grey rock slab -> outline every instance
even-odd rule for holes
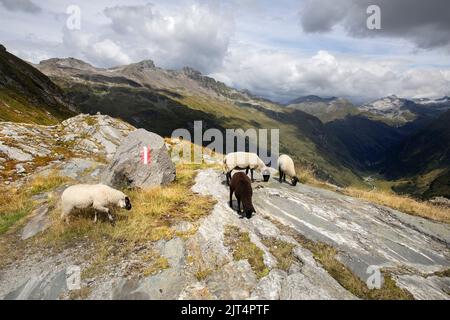
[[[250,296],[253,289],[257,283],[257,279],[256,276],[252,270],[250,265],[247,260],[240,260],[238,261],[232,261],[225,265],[217,272],[208,278],[206,284],[209,291],[220,299],[248,299]]]
[[[45,230],[50,226],[51,222],[49,216],[47,215],[48,211],[48,207],[44,204],[34,211],[31,218],[22,230],[21,237],[22,241],[28,239],[41,232]]]
[[[122,141],[109,165],[104,171],[102,177],[102,181],[106,184],[118,187],[145,187],[168,184],[175,179],[175,166],[170,157],[162,137],[154,133],[141,129],[132,132]],[[149,161],[146,165],[141,159],[141,152],[145,146],[150,150],[150,156]]]
[[[450,300],[450,278],[446,277],[430,276],[426,278],[418,275],[399,275],[394,278],[398,286],[407,290],[413,295],[415,299],[424,300],[436,299],[437,300]]]
[[[366,271],[368,266],[373,265],[396,267],[407,266],[426,273],[444,269],[450,267],[450,254],[449,249],[450,225],[408,215],[391,209],[329,191],[303,185],[292,186],[272,181],[264,188],[256,190],[254,197],[256,205],[264,212],[275,217],[294,228],[312,240],[325,242],[339,249],[342,253],[340,259],[365,281],[367,277]]]
[[[229,279],[231,272],[227,274],[221,265],[219,274],[214,274],[207,279],[207,287],[212,294],[221,299],[231,299],[236,296],[242,299],[274,299],[281,298],[281,291],[284,286],[289,286],[289,281],[286,281],[287,273],[276,269],[277,262],[260,241],[260,237],[275,237],[291,243],[295,243],[294,239],[284,236],[280,230],[268,220],[262,218],[261,208],[256,208],[257,214],[250,219],[240,219],[236,213],[228,206],[228,190],[224,182],[224,177],[218,172],[212,169],[198,171],[196,182],[192,188],[194,192],[206,195],[212,195],[218,201],[210,215],[202,219],[198,233],[193,239],[199,243],[206,265],[212,264],[210,260],[212,256],[220,254],[223,259],[230,261],[232,258],[227,249],[223,244],[223,234],[225,225],[235,225],[244,231],[249,232],[250,240],[264,251],[263,257],[266,266],[271,270],[268,276],[258,280],[250,267],[248,271],[252,278],[243,288],[234,290],[235,296],[230,295],[231,288],[220,288],[218,284],[218,278],[224,282],[235,281]],[[316,263],[309,251],[298,248],[295,252],[301,262],[291,270],[293,274],[302,273],[305,279],[304,270],[307,279],[303,280],[303,285],[313,292],[315,286],[320,288],[319,295],[313,296],[325,299],[352,299],[356,298],[343,288],[320,266]],[[285,298],[292,299],[299,298],[285,290]],[[231,262],[225,265],[228,269],[237,267]],[[236,278],[244,271],[235,270]],[[307,259],[307,268],[302,264],[303,258]],[[294,275],[293,282],[298,277]],[[245,280],[239,280],[244,284]],[[239,266],[244,270],[244,266]]]
[[[262,278],[253,290],[250,299],[259,300],[276,300],[280,299],[280,295],[283,285],[284,280],[287,276],[286,272],[277,269],[273,269],[266,277]]]
[[[17,148],[5,145],[0,141],[0,152],[1,152],[7,155],[7,157],[13,160],[20,161],[31,161],[33,158],[31,154],[24,152],[21,150]]]
[[[19,287],[5,296],[3,300],[55,300],[59,298],[61,294],[67,291],[66,276],[66,270],[61,270],[56,272],[44,272],[38,275],[34,275],[29,278]]]
[[[117,284],[113,286],[112,292],[112,300],[118,300],[128,299],[147,300],[176,299],[182,291],[187,284],[187,279],[182,269],[178,268],[172,268],[163,270],[159,273],[142,279],[138,279],[134,278],[130,279],[121,279]]]
[[[177,269],[181,268],[184,263],[185,258],[185,254],[184,241],[179,238],[173,238],[165,243],[161,253],[161,255],[167,258],[171,267],[173,268],[177,268]]]
[[[199,231],[206,230],[204,237],[208,241],[215,239],[214,244],[210,243],[215,252],[220,252],[220,225],[234,223],[259,236],[277,235],[276,229],[268,224],[264,226],[257,218],[267,215],[294,229],[313,241],[322,241],[338,249],[338,258],[365,282],[368,277],[367,268],[372,265],[380,267],[389,267],[395,274],[395,270],[407,269],[418,274],[428,274],[450,268],[450,225],[410,215],[382,206],[327,190],[300,184],[294,187],[286,183],[281,184],[273,177],[266,183],[259,182],[252,184],[254,188],[253,200],[257,213],[250,220],[242,219],[238,222],[233,221],[236,213],[228,210],[228,191],[223,174],[211,169],[199,171],[193,191],[202,194],[214,196],[218,202],[212,214],[204,219],[212,223],[200,225]],[[294,272],[285,280],[285,284],[289,283],[288,278],[294,283],[291,289],[284,289],[283,298],[298,298],[315,297],[327,299],[355,298],[344,289],[322,268],[314,261],[309,250],[298,256],[304,263],[300,272]],[[294,291],[295,287],[312,290],[298,297]],[[429,298],[435,297],[431,288]],[[316,292],[312,291],[314,287],[321,288]],[[214,215],[218,219],[211,219]],[[277,238],[284,236],[280,234]]]

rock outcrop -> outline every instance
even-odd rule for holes
[[[145,187],[159,185],[165,185],[173,181],[176,175],[175,166],[170,157],[163,138],[155,133],[149,132],[143,129],[139,129],[129,134],[122,142],[109,165],[105,170],[102,176],[102,181],[106,184],[118,187]],[[144,155],[144,150],[148,150],[147,155]]]
[[[0,122],[0,183],[9,183],[45,168],[59,165],[64,166],[68,176],[73,176],[73,169],[78,171],[78,167],[87,169],[85,164],[78,165],[80,161],[87,161],[104,162],[113,157],[117,147],[128,134],[136,128],[120,120],[104,115],[97,115],[93,116],[82,114],[70,118],[55,126],[46,126],[31,124],[8,122]],[[82,159],[70,167],[71,159]]]

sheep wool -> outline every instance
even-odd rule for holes
[[[228,172],[236,168],[243,169],[255,169],[259,171],[265,170],[266,166],[256,153],[240,152],[234,152],[226,155],[224,159],[224,164],[226,172]]]
[[[278,162],[278,168],[280,172],[292,178],[296,177],[295,166],[293,161],[292,158],[287,155],[284,154],[279,157]]]
[[[124,193],[103,184],[76,184],[65,189],[61,197],[62,207],[62,213],[61,218],[68,220],[69,215],[73,209],[85,209],[91,207],[98,211],[108,213],[108,218],[112,219],[109,213],[108,205],[114,205],[122,208],[131,209],[131,204],[128,197]]]
[[[297,185],[298,180],[297,176],[295,172],[295,168],[294,161],[292,161],[292,158],[285,154],[282,154],[278,159],[278,169],[280,176],[280,182],[285,181],[286,181],[286,175],[288,175],[292,179],[291,181],[293,186]]]

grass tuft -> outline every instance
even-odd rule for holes
[[[224,238],[224,242],[227,247],[229,247],[235,260],[241,260],[246,259],[259,279],[269,274],[269,270],[264,263],[263,255],[264,253],[260,248],[250,241],[249,232],[242,232],[239,228],[235,226],[227,225],[225,228]]]
[[[344,193],[350,196],[370,201],[371,202],[390,207],[405,213],[447,223],[450,223],[450,208],[442,206],[435,205],[429,202],[423,202],[407,196],[397,195],[387,191],[378,190],[366,191],[350,187],[343,190]]]
[[[188,221],[193,222],[210,213],[215,203],[213,198],[192,193],[191,187],[194,183],[197,166],[185,165],[178,165],[177,170],[177,177],[176,181],[166,186],[141,189],[123,190],[129,197],[133,206],[131,211],[114,208],[113,213],[116,217],[116,222],[113,226],[104,215],[99,214],[99,221],[93,224],[94,210],[81,210],[73,214],[69,225],[60,219],[60,209],[57,205],[50,213],[52,224],[45,234],[36,236],[36,244],[56,249],[63,248],[78,243],[82,240],[96,245],[95,256],[90,258],[93,262],[83,273],[85,277],[93,277],[104,272],[107,266],[127,259],[131,254],[135,254],[136,247],[151,247],[154,242],[161,240],[169,240],[178,235],[174,226],[181,221]],[[168,267],[166,259],[155,255],[151,257],[150,261],[144,261],[149,259],[144,251],[137,256],[142,261],[136,264],[135,271],[142,275],[149,275],[156,271]],[[188,237],[190,232],[182,235]]]
[[[299,261],[293,254],[293,250],[296,245],[283,241],[279,240],[275,238],[263,238],[262,243],[268,248],[271,253],[278,261],[277,268],[282,269],[280,270],[288,271],[292,264]]]

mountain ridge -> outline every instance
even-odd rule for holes
[[[56,85],[44,74],[25,61],[8,52],[3,45],[0,49],[0,105],[2,109],[0,116],[0,120],[5,121],[11,121],[32,122],[40,124],[54,124],[75,114],[74,108],[66,99],[61,89]]]
[[[245,131],[250,128],[279,128],[282,138],[279,152],[290,153],[301,163],[313,166],[320,176],[340,185],[347,185],[355,182],[362,183],[362,179],[351,170],[352,161],[346,153],[345,146],[328,134],[320,121],[313,120],[310,115],[299,110],[288,109],[277,103],[251,95],[248,91],[241,91],[226,85],[191,68],[184,68],[180,70],[166,70],[145,62],[106,69],[85,70],[61,67],[58,63],[41,63],[36,66],[64,89],[67,95],[83,112],[92,114],[98,111],[127,121],[134,126],[146,128],[168,137],[175,128],[186,128],[191,131],[194,121],[202,119],[204,128],[217,128],[224,132],[225,128],[241,128]],[[148,68],[140,68],[144,64]]]

